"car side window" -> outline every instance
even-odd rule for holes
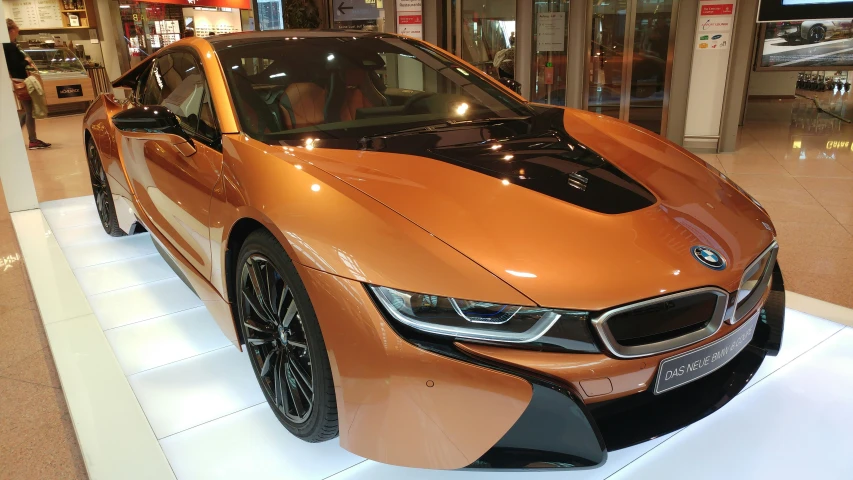
[[[167,108],[179,118],[182,128],[189,134],[197,137],[209,144],[213,144],[218,136],[216,122],[204,76],[200,65],[189,52],[175,51],[157,58],[153,63],[144,94],[144,105],[160,105]]]

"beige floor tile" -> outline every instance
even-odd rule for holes
[[[730,178],[752,195],[760,202],[792,203],[798,205],[819,205],[816,199],[793,177],[789,176],[786,171],[786,175],[731,174],[727,174]]]
[[[786,272],[791,271],[822,275],[834,275],[840,280],[845,280],[853,283],[853,249],[836,246],[817,246],[798,243],[785,242],[780,238],[779,263]]]
[[[48,347],[41,320],[36,310],[29,308],[28,300],[25,305],[0,311],[0,362],[0,369],[4,369],[10,365],[15,364],[34,354],[39,352]],[[26,292],[21,291],[20,295],[26,300]]]
[[[841,224],[821,224],[798,222],[774,221],[774,225],[777,231],[780,248],[788,246],[801,245],[819,248],[824,247],[836,247],[853,249],[853,237]],[[816,251],[818,255],[824,252]]]
[[[843,225],[849,225],[853,226],[853,205],[826,205],[824,208],[833,216],[835,220],[836,220]]]
[[[87,195],[91,195],[91,187],[81,131],[83,115],[68,115],[70,116],[54,117],[39,121],[38,129],[40,138],[54,145],[48,149],[27,151],[39,202]]]
[[[60,388],[61,386],[53,359],[49,348],[46,348],[31,355],[16,363],[10,365],[0,371],[0,377],[29,382],[51,387],[56,388]]]
[[[806,177],[799,177],[797,179],[801,185],[823,205],[832,205],[853,206],[853,179]]]
[[[0,377],[0,462],[0,479],[87,479],[85,469],[64,399],[60,389]]]
[[[787,172],[796,177],[824,177],[847,178],[853,178],[853,172],[835,160],[786,160],[778,162]]]
[[[839,305],[849,307],[853,306],[853,291],[850,287],[852,279],[848,278],[840,278],[836,275],[828,275],[816,274],[790,269],[786,269],[784,265],[780,263],[784,276],[786,289],[795,292],[808,296]]]
[[[775,222],[792,222],[834,224],[840,223],[824,207],[816,203],[810,204],[801,204],[787,203],[775,201],[765,201],[760,203],[768,212],[771,218]]]

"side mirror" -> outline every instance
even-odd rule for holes
[[[193,144],[192,138],[183,129],[177,116],[171,112],[168,108],[161,106],[143,106],[141,107],[135,107],[124,110],[116,114],[112,117],[113,125],[120,131],[131,133],[144,133],[174,135],[183,139],[192,146]]]

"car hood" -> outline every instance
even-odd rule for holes
[[[680,148],[636,127],[610,118],[570,109],[536,107],[540,112],[529,121],[510,121],[386,135],[362,142],[367,148],[361,150],[341,148],[341,141],[321,140],[305,159],[399,213],[504,280],[540,306],[596,310],[700,286],[716,286],[734,292],[747,265],[772,242],[774,235],[768,216],[720,174]],[[709,246],[724,256],[728,266],[719,272],[706,267],[691,255],[691,246]]]

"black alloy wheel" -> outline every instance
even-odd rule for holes
[[[809,43],[817,43],[825,39],[826,33],[826,28],[820,25],[818,25],[811,28],[808,33],[808,37]]]
[[[104,169],[97,148],[91,139],[87,141],[86,152],[92,188],[97,209],[103,228],[110,235],[116,237],[126,235],[119,226],[106,173]]]
[[[337,436],[337,412],[328,358],[316,318],[298,274],[281,247],[272,235],[264,231],[258,231],[249,236],[241,250],[236,275],[237,314],[250,360],[264,394],[277,417],[290,432],[308,442],[318,442]]]

